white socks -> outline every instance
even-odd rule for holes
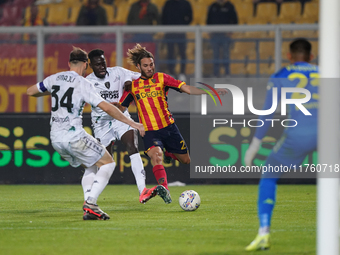
[[[99,196],[102,192],[108,183],[111,176],[115,168],[116,164],[117,163],[113,162],[102,166],[99,168],[97,174],[96,174],[92,185],[91,190],[86,201],[92,204],[96,204]]]
[[[81,182],[84,194],[84,200],[90,203],[95,204],[97,203],[97,199],[108,183],[111,176],[115,168],[116,162],[104,165],[98,169],[96,165],[86,168]],[[130,156],[131,166],[132,171],[134,175],[138,189],[140,194],[146,186],[145,183],[146,176],[141,157],[139,153],[136,153]]]
[[[132,171],[134,175],[139,192],[140,195],[141,193],[146,186],[145,183],[146,176],[145,175],[145,171],[143,165],[143,163],[141,157],[139,153],[136,153],[130,156],[131,166]]]
[[[258,233],[260,236],[265,235],[270,233],[270,227],[268,226],[264,227],[260,227]]]
[[[86,168],[81,182],[84,194],[84,201],[86,201],[91,190],[92,185],[96,174],[97,172],[98,167],[95,165],[88,168]]]

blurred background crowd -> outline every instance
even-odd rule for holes
[[[318,23],[318,14],[319,4],[318,0],[0,0],[0,26],[104,26],[127,25],[222,25],[311,24]],[[274,64],[274,31],[253,31],[255,32],[213,33],[203,34],[205,45],[203,55],[207,66],[204,71],[208,77],[223,77],[232,75],[247,74],[269,75],[275,71]],[[160,59],[164,59],[162,70],[184,80],[195,72],[193,63],[195,47],[193,40],[194,33],[143,33],[127,36],[125,41],[134,42],[159,42],[157,49]],[[292,38],[303,37],[309,38],[313,45],[313,53],[317,56],[317,30],[295,31],[283,31],[282,59],[285,57],[287,45]],[[110,41],[114,42],[115,34],[105,34],[99,37],[84,35],[52,35],[53,42],[92,40]],[[22,40],[28,42],[35,39],[29,35],[13,34],[0,34],[1,42],[12,40]],[[255,63],[254,59],[260,59],[260,62]]]

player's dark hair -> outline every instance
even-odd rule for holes
[[[93,49],[95,50],[91,50],[88,55],[89,58],[92,63],[93,58],[95,57],[99,57],[103,55],[104,55],[104,51],[100,49]]]
[[[88,61],[88,57],[87,52],[78,47],[73,46],[73,49],[70,54],[69,58],[69,62],[73,64],[76,64],[80,62],[86,62]]]
[[[152,53],[146,50],[146,48],[141,46],[140,44],[136,44],[134,48],[132,49],[128,49],[127,56],[128,54],[128,61],[132,64],[136,66],[142,62],[140,61],[144,58],[150,58],[154,59],[154,57]]]
[[[292,54],[302,54],[306,57],[309,57],[311,53],[312,46],[310,42],[304,38],[300,38],[296,39],[291,43],[289,47]]]

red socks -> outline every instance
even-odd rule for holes
[[[163,185],[167,190],[168,188],[167,177],[165,169],[163,165],[155,165],[152,170],[155,177],[159,185]]]

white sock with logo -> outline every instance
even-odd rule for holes
[[[99,168],[97,173],[95,176],[92,186],[91,190],[88,197],[87,202],[92,204],[96,204],[99,196],[107,185],[112,174],[115,168],[116,164],[117,163],[113,162],[102,166]]]
[[[84,200],[85,202],[88,197],[89,192],[90,193],[93,182],[98,169],[99,168],[95,165],[88,168],[85,168],[85,171],[81,181],[82,186],[84,194]]]
[[[146,186],[145,183],[146,176],[145,175],[145,171],[143,165],[143,163],[141,157],[139,153],[136,153],[130,156],[131,166],[132,171],[134,175],[139,192],[140,195],[141,193]]]

